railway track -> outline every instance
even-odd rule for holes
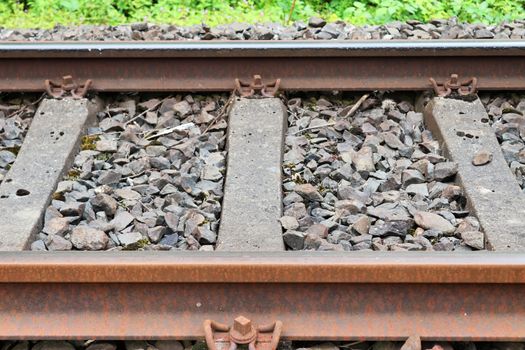
[[[523,193],[511,172],[477,91],[519,91],[525,89],[525,43],[521,41],[442,41],[434,42],[241,42],[116,44],[0,43],[0,92],[47,92],[48,98],[36,101],[30,128],[19,151],[12,152],[22,139],[8,137],[3,149],[15,154],[0,181],[0,339],[205,339],[211,348],[228,346],[231,338],[241,345],[255,341],[255,348],[274,349],[278,340],[405,340],[412,335],[427,340],[516,341],[525,339],[525,303],[522,298],[525,275]],[[442,97],[415,100],[415,107],[401,112],[397,124],[403,124],[407,115],[425,122],[426,147],[415,141],[416,148],[428,147],[419,159],[434,171],[431,181],[459,185],[467,202],[451,209],[452,219],[415,205],[391,217],[351,200],[342,197],[327,236],[312,240],[331,251],[300,250],[309,244],[311,223],[303,221],[283,235],[283,183],[281,168],[287,163],[284,144],[293,148],[292,136],[320,129],[313,144],[327,142],[332,125],[291,123],[292,97],[285,106],[277,93],[282,93],[332,91],[432,91]],[[423,232],[449,231],[457,233],[462,246],[483,251],[372,251],[372,239],[391,236],[407,238],[416,226]],[[119,157],[126,142],[148,159],[157,184],[164,179],[157,192],[140,192],[142,170],[108,181],[118,169],[135,160]],[[358,110],[367,97],[348,105],[344,114],[324,114],[329,122],[375,117]],[[318,206],[316,189],[288,187],[300,196],[295,201],[330,211],[336,205]],[[156,209],[192,201],[191,210],[165,210],[161,218],[145,218],[146,196]],[[364,181],[380,169],[368,170],[357,153],[348,150],[353,173]],[[131,107],[130,100],[108,102],[119,92],[139,92],[161,97],[141,99]],[[356,233],[352,216],[369,216],[375,232]],[[211,251],[161,251],[166,236],[180,236],[178,249]],[[166,92],[223,93],[212,97],[165,97]],[[333,236],[345,219],[350,244],[335,242]],[[479,222],[477,229],[457,231],[467,214]],[[505,129],[519,129],[523,115],[515,109]],[[438,163],[454,164],[454,170],[436,181]],[[363,147],[370,149],[370,161],[377,152],[369,138]],[[114,229],[128,215],[135,215],[122,228]],[[464,243],[480,232],[482,242]],[[345,134],[344,142],[367,133]],[[69,251],[28,251],[52,247]],[[185,154],[180,164],[175,166],[178,152]],[[6,107],[5,120],[16,113]],[[248,320],[261,327],[255,334]],[[95,221],[113,225],[109,227],[94,226]],[[194,167],[206,169],[196,175],[191,172]],[[364,251],[356,251],[365,242],[371,241]]]

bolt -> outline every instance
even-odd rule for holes
[[[252,328],[252,325],[251,320],[248,319],[243,316],[239,316],[234,320],[233,329],[239,333],[244,336],[251,332]]]

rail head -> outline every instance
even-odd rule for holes
[[[299,55],[303,57],[381,57],[404,56],[412,57],[429,56],[525,56],[525,41],[521,40],[431,40],[425,41],[395,40],[391,41],[375,40],[362,41],[346,40],[307,40],[285,41],[166,41],[142,42],[0,42],[0,54],[2,58],[149,58],[171,57],[175,58],[222,57],[229,58],[236,57],[241,58],[252,57],[256,58],[271,57],[290,57]]]
[[[410,252],[320,252],[225,253],[217,252],[145,252],[0,252],[0,283],[455,283],[467,283],[480,284],[495,283],[510,284],[525,283],[525,253],[504,253],[486,252],[482,253]]]

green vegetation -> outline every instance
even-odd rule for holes
[[[220,0],[0,0],[0,26],[15,28],[49,28],[55,25],[102,24],[113,25],[146,21],[156,23],[166,23],[178,25],[188,25],[204,23],[211,25],[225,24],[235,22],[274,22],[287,23],[291,17],[291,21],[306,20],[311,16],[321,16],[329,21],[342,20],[358,25],[369,24],[381,24],[393,21],[405,21],[411,19],[426,21],[437,18],[447,18],[455,16],[461,21],[494,24],[507,20],[525,18],[525,0],[357,0]]]
[[[96,142],[100,140],[99,136],[97,135],[87,135],[82,137],[80,146],[81,150],[95,150],[96,148]]]

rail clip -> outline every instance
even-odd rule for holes
[[[463,96],[467,96],[474,95],[477,91],[477,78],[473,77],[461,82],[459,80],[458,74],[451,74],[450,78],[442,84],[438,84],[435,79],[429,78],[435,93],[441,97],[446,97],[456,95]]]
[[[280,79],[277,79],[273,82],[268,84],[264,84],[260,75],[254,75],[252,83],[247,83],[243,82],[238,79],[235,79],[235,89],[236,93],[243,97],[273,97],[277,94],[280,84]]]
[[[86,94],[88,90],[92,83],[92,80],[86,80],[84,84],[78,86],[74,81],[72,75],[62,76],[62,83],[56,83],[50,80],[45,80],[45,89],[47,93],[51,96],[55,98],[62,98],[67,96],[69,92],[71,96],[76,99],[83,98]]]
[[[209,320],[204,321],[204,329],[207,346],[209,350],[236,350],[239,345],[248,345],[248,350],[276,350],[279,342],[282,329],[282,321],[277,321],[271,325],[255,327],[251,321],[243,316],[239,316],[234,321],[233,326],[230,326]]]

